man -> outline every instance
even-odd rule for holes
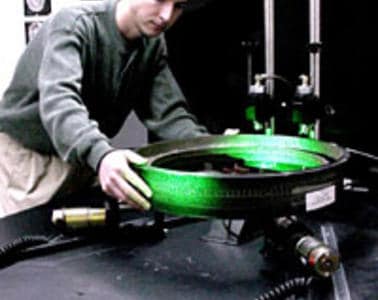
[[[175,23],[189,2],[184,0],[106,0],[63,9],[45,22],[37,35],[29,44],[19,61],[13,78],[0,103],[0,217],[12,214],[21,210],[45,203],[53,197],[64,195],[92,182],[95,174],[105,193],[138,209],[148,209],[150,205],[147,199],[152,193],[148,186],[131,170],[129,163],[144,163],[145,159],[130,150],[113,149],[109,141],[118,131],[132,108],[148,129],[161,139],[189,138],[208,134],[205,128],[197,124],[195,117],[188,112],[184,98],[167,64],[167,49],[162,33]]]

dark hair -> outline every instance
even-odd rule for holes
[[[188,0],[188,2],[185,8],[185,11],[193,11],[201,8],[213,1],[215,0]]]

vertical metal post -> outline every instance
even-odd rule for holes
[[[247,41],[246,41],[241,44],[245,47],[247,54],[247,87],[246,89],[249,96],[251,85],[252,87],[253,81],[253,59],[251,42]]]
[[[352,300],[346,273],[342,263],[340,263],[339,269],[332,275],[332,279],[334,291],[334,300]],[[321,226],[321,232],[324,242],[333,249],[339,252],[337,239],[335,231],[333,225],[327,223]]]
[[[314,89],[315,96],[320,97],[320,55],[321,39],[320,34],[321,22],[320,24],[321,17],[320,0],[310,0],[309,2],[310,36],[310,50],[309,54],[310,58],[309,65],[310,63],[310,82]],[[319,133],[320,127],[319,120],[316,120],[315,127],[315,138],[319,139],[320,131]]]
[[[268,76],[273,76],[275,73],[275,57],[274,53],[275,43],[275,33],[274,29],[275,25],[274,14],[274,0],[264,0],[264,21],[265,43],[265,71]],[[266,86],[267,90],[267,94],[273,97],[274,93],[274,79],[267,79]],[[275,130],[274,121],[274,117],[272,117],[270,126],[273,134]]]

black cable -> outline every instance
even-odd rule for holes
[[[312,281],[312,277],[297,277],[284,281],[283,283],[279,284],[268,291],[255,298],[254,300],[274,300],[285,299],[290,296],[303,294],[307,292],[308,288]]]
[[[373,155],[373,154],[356,149],[350,148],[348,147],[344,149],[350,153],[357,155],[361,157],[363,157],[373,161],[378,162],[378,156]]]
[[[286,84],[286,86],[292,90],[294,89],[294,87],[292,83],[284,77],[280,75],[276,74],[262,74],[261,77],[261,79],[267,80],[268,79],[272,80],[270,79],[278,80]]]
[[[239,234],[238,234],[231,229],[231,226],[232,220],[228,219],[228,224],[226,224],[226,220],[223,220],[222,223],[223,226],[228,235],[234,237],[234,238],[238,238],[240,237]]]
[[[45,236],[41,236],[27,236],[21,237],[0,247],[0,266],[6,265],[12,262],[17,259],[18,255],[24,250],[28,248],[48,243],[49,242],[49,238]]]

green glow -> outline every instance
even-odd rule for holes
[[[263,124],[255,120],[253,122],[253,129],[257,131],[259,131],[263,129]]]
[[[269,127],[265,129],[265,134],[268,135],[273,135],[273,129]]]
[[[310,124],[306,124],[302,123],[298,125],[300,126],[299,127],[298,134],[301,136],[305,136],[309,138],[314,139],[316,138],[315,130],[314,126],[316,125],[314,123]]]
[[[272,149],[279,149],[283,152],[288,151],[291,149],[295,149],[299,151],[311,153],[319,155],[323,155],[326,157],[333,157],[334,160],[338,158],[332,156],[335,156],[338,149],[334,144],[327,143],[312,139],[278,135],[269,136],[265,135],[237,135],[235,136],[226,136],[222,137],[222,141],[225,147],[229,148],[232,147],[250,149],[253,147]]]
[[[250,121],[256,120],[256,108],[253,106],[249,106],[245,111],[245,115],[247,120]]]
[[[211,176],[205,170],[197,171],[184,171],[170,166],[177,166],[182,161],[184,166],[190,166],[194,160],[200,161],[213,157],[228,157],[243,162],[244,166],[259,169],[264,172],[273,172],[272,176],[283,172],[288,174],[321,167],[331,162],[341,158],[344,152],[334,144],[326,143],[313,139],[274,135],[270,136],[264,135],[235,135],[223,136],[213,136],[176,142],[157,143],[140,150],[139,153],[147,157],[154,157],[150,164],[136,167],[137,171],[151,188],[153,192],[152,202],[154,207],[162,211],[179,215],[194,216],[212,216],[212,211],[231,208],[235,200],[228,193],[231,186],[225,186],[225,182],[216,177],[220,171],[211,170]],[[244,199],[244,201],[253,201],[253,199]],[[242,173],[237,175],[243,177]]]
[[[303,121],[303,117],[301,112],[297,110],[293,110],[292,115],[292,122],[297,124],[302,122]]]
[[[317,138],[316,137],[315,129],[311,129],[309,133],[309,138],[313,139]]]
[[[245,166],[281,172],[292,171],[300,171],[305,169],[319,167],[327,162],[324,158],[308,153],[293,149],[288,149],[284,151],[281,149],[265,147],[254,147],[256,148],[242,149],[238,148],[218,149],[211,154],[224,154],[236,159],[243,159]]]
[[[198,175],[194,176],[187,173],[185,175],[178,172],[168,170],[164,172],[162,172],[157,169],[153,169],[141,167],[140,173],[153,192],[153,204],[161,210],[181,215],[190,215],[190,211],[195,211],[196,207],[201,207],[201,214],[206,214],[206,206],[209,210],[213,207],[221,207],[225,206],[224,199],[217,197],[214,193],[214,191],[222,191],[222,186],[218,180],[213,178],[205,177]]]

